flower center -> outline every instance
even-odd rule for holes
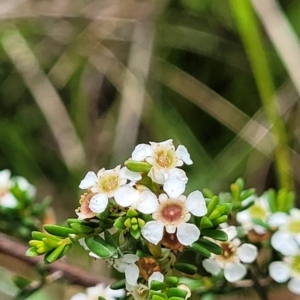
[[[291,269],[296,273],[299,275],[300,273],[300,255],[296,256],[295,256],[291,264]]]
[[[175,158],[174,153],[175,152],[170,149],[160,149],[156,151],[155,150],[155,155],[154,159],[157,167],[160,168],[165,169],[169,169],[173,167],[175,163]]]
[[[185,208],[183,203],[177,200],[168,200],[166,201],[161,204],[158,212],[159,218],[163,223],[172,225],[176,225],[182,222],[183,219],[186,212]]]
[[[119,186],[119,176],[117,175],[107,175],[109,176],[105,176],[99,179],[99,183],[98,184],[100,189],[105,193],[109,193],[116,190]]]
[[[221,243],[220,247],[221,246],[223,250],[223,254],[222,255],[218,255],[217,258],[220,261],[224,263],[227,263],[235,260],[236,254],[236,249],[231,243],[227,243],[227,242],[225,243]]]
[[[255,219],[264,220],[262,221],[266,220],[267,216],[266,211],[265,209],[258,205],[254,205],[250,207],[249,210],[251,217]]]
[[[300,232],[300,221],[298,220],[292,220],[288,225],[288,231],[293,234],[296,234]]]

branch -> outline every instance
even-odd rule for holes
[[[76,266],[70,265],[62,261],[57,261],[52,264],[44,264],[42,257],[29,257],[25,255],[26,250],[27,252],[28,247],[18,242],[13,240],[4,234],[0,233],[0,252],[10,257],[18,260],[25,263],[30,266],[36,266],[43,263],[46,270],[52,274],[57,272],[61,273],[63,278],[64,278],[71,283],[79,285],[85,287],[94,286],[100,283],[109,284],[113,281],[108,278],[100,276],[99,274],[95,274],[86,271]]]

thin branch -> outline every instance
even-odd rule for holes
[[[59,272],[59,274],[62,274],[62,277],[71,283],[79,285],[85,287],[94,286],[100,283],[110,284],[113,281],[107,277],[103,277],[99,275],[88,272],[76,266],[68,264],[62,261],[57,261],[52,264],[44,264],[45,269],[52,274]],[[4,234],[0,233],[0,253],[1,253],[25,263],[30,266],[35,266],[43,264],[43,257],[29,257],[25,255],[26,250],[27,252],[28,247],[10,238]]]

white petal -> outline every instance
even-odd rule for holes
[[[194,162],[190,159],[190,155],[187,150],[185,146],[181,145],[179,145],[176,151],[176,153],[177,157],[183,161],[188,165],[194,164],[192,163]]]
[[[198,216],[202,216],[206,214],[207,213],[207,209],[205,200],[201,192],[199,191],[195,191],[188,195],[186,202],[185,203],[185,204],[187,208],[193,215]]]
[[[151,156],[153,151],[150,145],[146,144],[141,144],[137,145],[132,153],[132,159],[136,161],[142,161],[146,159],[144,158]]]
[[[245,243],[244,244],[237,248],[237,254],[240,260],[245,263],[252,263],[256,258],[258,253],[257,251],[257,247],[251,244]]]
[[[171,234],[175,233],[175,232],[177,228],[177,226],[173,225],[166,225],[166,231]]]
[[[293,238],[292,236],[285,232],[280,231],[276,231],[271,238],[271,244],[274,249],[280,252],[284,255],[289,256],[293,256],[297,254],[298,252],[298,246],[296,242]]]
[[[186,184],[183,182],[177,179],[169,179],[167,180],[166,180],[163,186],[164,191],[167,193],[170,198],[175,199],[179,197],[185,190],[185,188]]]
[[[98,179],[98,178],[95,173],[90,171],[90,172],[87,173],[85,177],[80,183],[79,188],[83,189],[87,189],[93,186],[97,183]]]
[[[72,300],[86,300],[88,299],[86,294],[82,293],[79,293],[74,295],[69,299]]]
[[[239,280],[243,278],[246,274],[246,270],[245,266],[240,263],[235,262],[231,262],[231,263],[226,264],[224,270],[224,275],[227,281],[232,282],[238,281]]]
[[[150,242],[156,245],[157,244],[160,242],[163,236],[163,232],[164,226],[161,222],[157,221],[150,221],[145,224],[146,225],[142,228],[141,232],[145,239],[146,239]]]
[[[139,192],[136,190],[130,185],[125,185],[116,190],[114,194],[114,198],[117,203],[118,204],[124,207],[128,207],[129,206],[133,203],[139,199]]]
[[[127,266],[125,270],[125,276],[126,280],[129,284],[133,286],[137,285],[137,281],[139,276],[139,269],[136,264],[131,264]]]
[[[164,282],[164,277],[162,273],[158,272],[155,272],[149,277],[148,282],[148,286],[150,287],[152,279],[153,280],[155,280],[160,282]]]
[[[207,259],[204,259],[202,263],[203,266],[205,270],[213,275],[217,275],[220,271],[221,270],[219,265],[216,261],[215,259],[211,258]]]
[[[177,226],[177,237],[180,243],[187,246],[192,244],[199,239],[200,234],[200,230],[193,224],[186,223],[182,223]]]
[[[9,187],[10,183],[10,178],[11,174],[10,170],[6,169],[1,171],[0,172],[0,186],[3,187]]]
[[[135,172],[131,171],[125,167],[123,167],[120,172],[120,176],[121,178],[125,178],[132,181],[137,181],[141,179],[142,177],[140,173],[139,172]]]
[[[136,262],[140,259],[139,258],[137,255],[131,254],[125,254],[123,258],[121,258],[122,262],[129,264],[131,264]]]
[[[188,179],[185,172],[182,170],[178,168],[173,168],[169,170],[167,174],[167,179],[177,179],[185,183],[189,182],[188,181]]]
[[[228,236],[228,241],[232,241],[237,235],[237,228],[234,226],[228,226],[230,227],[223,228],[222,231],[224,231]]]
[[[146,214],[150,214],[157,211],[159,205],[158,200],[155,194],[149,191],[145,191],[141,193],[138,202],[137,200],[136,206],[137,210],[141,212]]]
[[[164,173],[157,169],[153,167],[152,167],[148,174],[148,175],[152,180],[152,181],[157,183],[159,184],[163,184],[165,181],[165,177]]]
[[[288,286],[288,288],[292,293],[300,295],[300,279],[298,278],[293,278],[289,281]]]
[[[108,197],[104,194],[95,194],[91,199],[89,204],[89,208],[94,212],[97,213],[101,213],[106,209],[108,202]]]
[[[8,192],[9,193],[4,194],[1,198],[0,196],[0,206],[8,208],[14,208],[18,205],[18,201],[17,200],[12,194]]]
[[[269,273],[270,275],[276,282],[281,283],[286,282],[290,277],[290,275],[291,271],[289,266],[287,263],[280,261],[274,261],[276,262],[272,262],[269,266]]]
[[[271,215],[268,220],[268,224],[272,227],[278,227],[282,225],[287,223],[288,217],[289,216],[285,213],[281,212],[278,212]]]
[[[292,208],[289,212],[290,216],[294,219],[300,219],[300,210],[296,208]]]

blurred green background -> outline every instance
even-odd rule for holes
[[[38,200],[51,194],[58,224],[70,217],[74,217],[80,193],[77,185],[88,171],[114,167],[129,157],[136,144],[173,138],[175,145],[184,144],[188,149],[195,164],[185,169],[189,178],[188,191],[207,187],[217,192],[228,189],[228,185],[239,177],[245,177],[246,187],[255,187],[260,195],[268,187],[294,189],[299,197],[300,183],[300,113],[299,104],[300,82],[300,2],[296,0],[252,0],[172,0],[63,0],[44,1],[28,0],[1,0],[0,8],[0,170],[8,168],[15,175],[24,176],[37,187]]]

